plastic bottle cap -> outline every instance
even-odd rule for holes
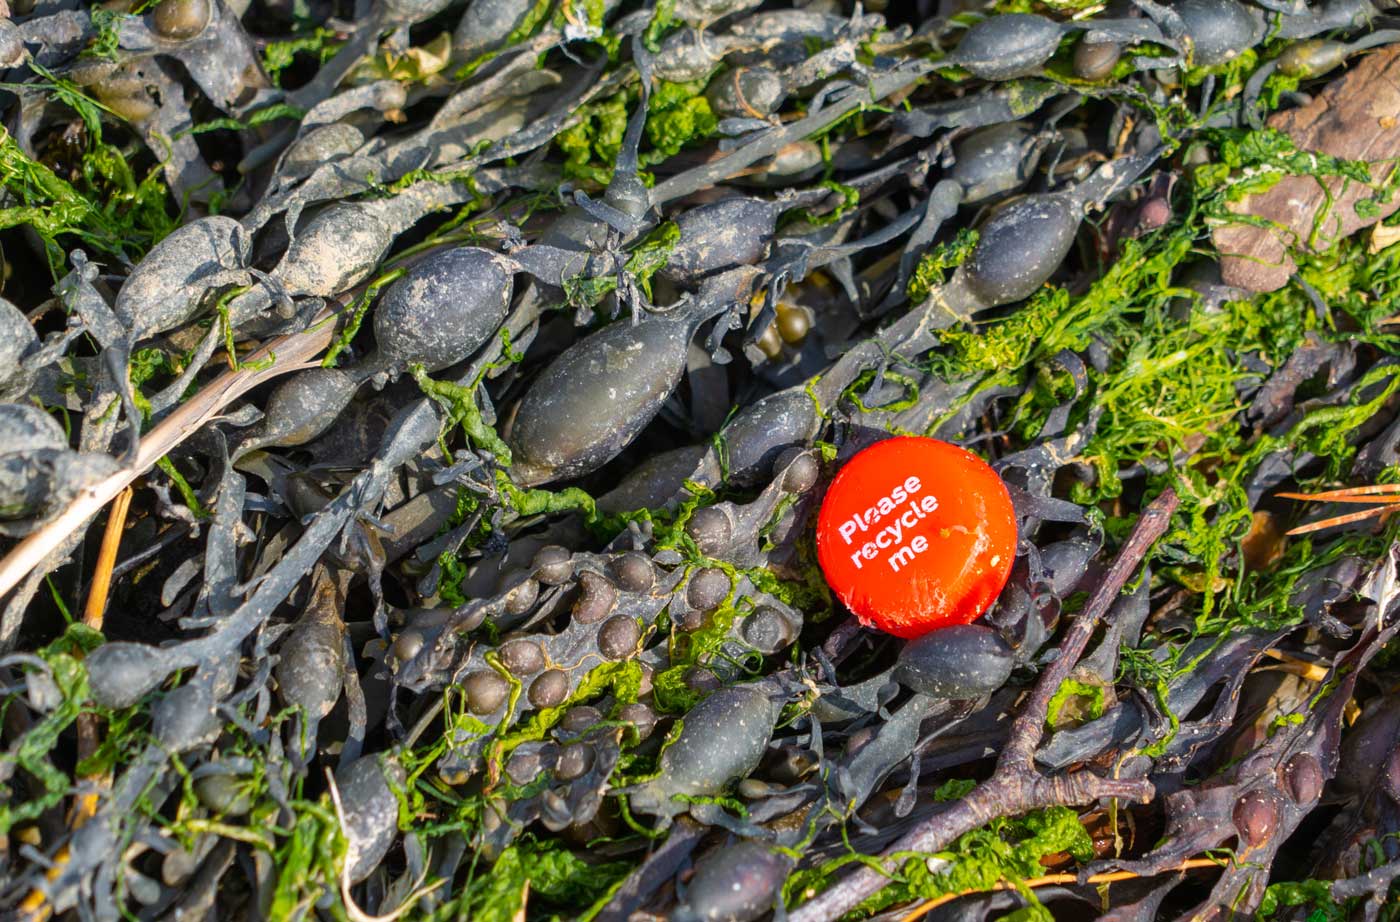
[[[983,613],[1004,587],[1014,560],[1017,537],[1015,514],[1005,484],[986,462],[969,451],[942,441],[919,437],[901,437],[885,440],[858,453],[838,472],[823,501],[816,530],[819,563],[832,590],[861,621],[900,637],[912,638],[949,625],[970,623]]]

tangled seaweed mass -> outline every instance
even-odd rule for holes
[[[1388,517],[1400,489],[1400,13],[1385,0],[354,0],[10,0],[0,3],[0,701],[0,918],[20,920],[661,920],[1367,920],[1400,918],[1400,529]],[[982,618],[905,641],[860,625],[822,579],[813,534],[825,490],[854,453],[895,435],[933,436],[976,452],[1007,484],[1016,523],[1009,581]]]

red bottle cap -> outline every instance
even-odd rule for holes
[[[972,453],[943,441],[919,437],[899,437],[883,441],[858,453],[838,472],[823,501],[817,524],[818,559],[827,581],[844,604],[863,622],[900,637],[912,638],[949,625],[970,623],[983,613],[1004,587],[1014,560],[1018,530],[1006,485],[987,463]]]

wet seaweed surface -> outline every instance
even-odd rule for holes
[[[1372,0],[1048,0],[853,2],[845,0],[0,0],[0,714],[0,918],[24,920],[759,920],[1395,919],[1400,855],[1400,546],[1387,513],[1400,491],[1400,252],[1393,164],[1400,151],[1400,19]],[[812,524],[831,477],[860,448],[907,433],[948,439],[985,457],[1009,485],[1020,539],[1010,581],[982,620],[906,642],[859,625],[832,595],[816,565]]]

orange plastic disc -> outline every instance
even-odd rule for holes
[[[817,550],[824,576],[839,598],[863,622],[903,638],[913,638],[948,625],[972,623],[995,599],[1007,581],[1015,556],[1017,533],[1013,508],[1005,484],[987,463],[969,451],[942,441],[917,436],[887,439],[858,453],[840,470],[826,494],[818,517]]]

